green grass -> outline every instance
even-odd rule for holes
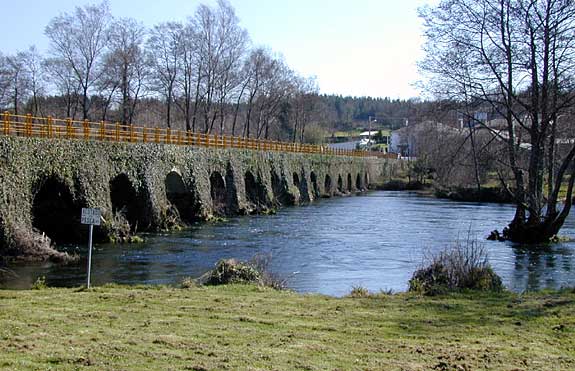
[[[232,285],[183,289],[160,287],[102,287],[86,291],[77,289],[47,289],[24,291],[0,291],[0,369],[28,370],[281,370],[575,370],[575,292],[569,291],[518,295],[509,293],[493,294],[457,294],[441,297],[420,297],[409,294],[380,295],[358,298],[336,298],[274,291],[253,286]]]

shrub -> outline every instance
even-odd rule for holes
[[[184,289],[188,289],[198,287],[198,283],[193,278],[189,277],[184,277],[181,282],[180,285],[180,287]]]
[[[234,283],[252,283],[280,290],[287,288],[287,280],[283,279],[276,275],[270,272],[269,267],[271,260],[271,255],[257,254],[249,262],[243,262],[233,259],[220,260],[216,265],[214,269],[210,271],[200,278],[198,282],[208,285],[218,285]]]
[[[428,265],[416,271],[409,282],[409,291],[414,292],[419,292],[428,295],[434,295],[452,291],[456,291],[468,289],[472,290],[489,291],[501,291],[503,287],[501,279],[493,270],[488,261],[487,254],[483,246],[476,241],[468,239],[465,245],[457,243],[452,247],[443,250],[436,254],[431,256]]]
[[[353,286],[349,296],[353,298],[362,298],[369,297],[369,292],[367,288],[360,286]]]
[[[258,271],[254,267],[247,263],[238,261],[234,259],[225,259],[218,262],[215,267],[210,273],[206,282],[209,285],[218,285],[234,283],[258,283],[261,277]]]
[[[394,290],[389,288],[384,288],[386,289],[380,289],[380,295],[384,295],[389,296],[394,295]]]
[[[248,264],[255,268],[259,272],[260,276],[260,284],[264,286],[279,290],[283,290],[287,289],[287,279],[280,276],[272,272],[269,267],[271,263],[272,258],[271,254],[256,254],[250,261]]]
[[[36,279],[36,281],[32,284],[31,289],[34,290],[42,290],[47,288],[46,280],[44,276],[41,276]]]
[[[79,261],[79,256],[57,251],[52,244],[52,240],[43,233],[36,229],[32,229],[16,227],[12,232],[12,240],[5,252],[5,258],[12,259],[23,262],[42,261],[51,261],[55,263],[67,263]]]

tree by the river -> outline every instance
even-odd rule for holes
[[[428,74],[427,88],[436,96],[457,101],[469,107],[487,108],[505,122],[504,131],[486,127],[495,138],[506,145],[506,157],[500,160],[512,171],[512,185],[502,180],[502,185],[513,194],[516,206],[515,216],[503,232],[503,237],[508,240],[528,243],[546,241],[558,233],[572,207],[572,198],[575,179],[575,146],[569,138],[559,138],[559,132],[569,125],[575,97],[573,88],[575,65],[575,3],[570,0],[443,0],[437,6],[422,8],[420,12],[424,20],[427,39],[425,46],[426,56],[421,63],[421,69]],[[566,195],[566,200],[562,205],[558,201],[562,187]],[[469,117],[469,121],[486,125],[475,117]]]

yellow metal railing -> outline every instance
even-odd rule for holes
[[[219,148],[232,148],[256,150],[346,156],[367,157],[371,156],[384,157],[393,157],[367,151],[334,149],[318,145],[302,144],[214,134],[208,134],[164,128],[152,128],[101,121],[93,122],[86,120],[59,119],[50,117],[37,117],[30,115],[15,115],[5,111],[1,118],[1,133],[5,136],[16,136],[50,138],[92,140],[115,142],[171,144],[172,145],[188,145]]]

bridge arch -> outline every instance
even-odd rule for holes
[[[32,206],[32,223],[33,227],[46,234],[53,242],[57,244],[79,242],[82,238],[82,227],[80,223],[81,210],[83,203],[75,199],[69,185],[59,178],[54,176],[49,176],[39,182],[35,188]]]
[[[224,176],[218,171],[212,172],[210,176],[210,193],[212,200],[213,212],[218,215],[232,215],[238,212],[237,192],[235,184],[235,177],[230,164],[229,163]]]
[[[272,185],[272,191],[274,195],[275,201],[278,204],[282,206],[290,206],[294,204],[294,200],[292,196],[288,193],[288,185],[284,176],[280,177],[277,172],[272,169],[270,173]]]
[[[230,163],[228,163],[226,171],[225,179],[226,193],[226,214],[229,215],[237,214],[239,209],[237,192],[234,171]]]
[[[363,190],[363,186],[361,181],[361,177],[359,173],[356,176],[355,187],[356,185],[356,190],[359,191]]]
[[[312,187],[312,193],[314,198],[318,198],[320,196],[320,192],[319,187],[317,181],[317,176],[314,171],[311,171],[310,176],[310,180]]]
[[[131,232],[148,229],[148,220],[146,212],[148,208],[147,201],[145,194],[137,190],[130,179],[125,173],[121,173],[113,178],[109,183],[110,189],[110,198],[112,205],[112,210],[115,215],[125,219],[129,224]]]
[[[300,195],[299,200],[302,201],[303,196],[301,192],[301,182],[298,174],[296,173],[298,172],[294,172],[293,175],[293,185],[297,188],[298,188]]]
[[[213,209],[214,213],[222,215],[226,214],[226,187],[224,179],[220,172],[214,171],[210,176],[210,193],[212,201]]]
[[[344,192],[343,180],[341,175],[338,175],[337,187],[339,192],[342,193]]]
[[[4,223],[4,221],[1,215],[0,216],[0,250],[5,248],[6,242],[7,244],[6,237],[6,227]]]
[[[367,172],[364,175],[364,186],[367,190],[369,187],[369,176]]]
[[[294,186],[298,188],[300,196],[299,201],[301,203],[309,202],[310,200],[308,192],[307,180],[306,180],[305,176],[300,177],[298,173],[294,171],[293,176],[293,182]]]
[[[248,170],[245,173],[244,178],[245,192],[247,201],[251,203],[254,208],[254,212],[260,211],[266,207],[268,203],[267,191],[265,186],[262,181],[261,176],[258,175],[257,180],[252,172]]]
[[[348,173],[347,178],[347,190],[348,192],[352,192],[353,188],[352,177],[350,173]]]
[[[293,176],[293,183],[298,189],[300,186],[300,181],[299,176],[296,171],[295,173],[294,171]]]
[[[332,192],[332,180],[329,174],[326,174],[324,184],[324,192],[326,197],[330,197]]]
[[[172,169],[167,175],[165,179],[165,183],[166,197],[169,202],[178,212],[180,220],[186,223],[191,223],[198,219],[198,209],[195,194],[185,183],[180,173]]]

